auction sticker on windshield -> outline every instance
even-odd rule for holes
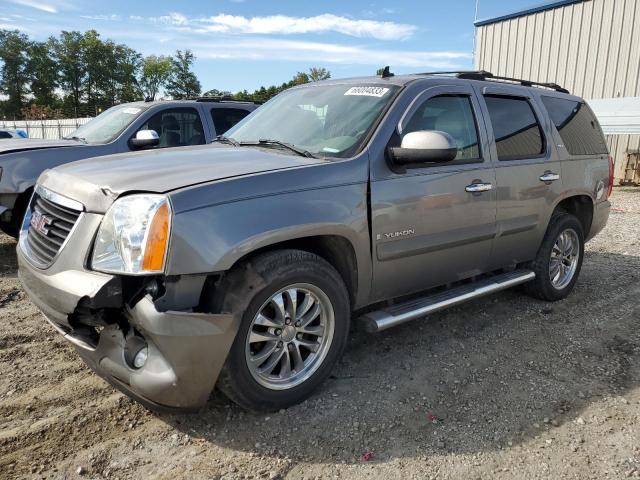
[[[384,96],[390,89],[385,87],[365,86],[361,86],[359,87],[353,87],[346,91],[343,95],[365,96],[380,97]]]

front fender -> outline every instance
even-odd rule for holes
[[[167,274],[172,275],[220,272],[230,269],[239,259],[256,250],[288,241],[305,237],[328,235],[343,237],[350,242],[355,252],[358,271],[358,298],[355,303],[369,294],[371,274],[371,265],[366,196],[366,182],[259,197],[177,213],[173,223],[170,254],[168,259]]]

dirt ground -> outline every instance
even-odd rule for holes
[[[282,412],[265,415],[247,414],[216,392],[201,414],[165,415],[151,413],[107,385],[83,365],[72,348],[46,324],[20,288],[16,275],[15,242],[0,236],[0,478],[181,478],[226,479],[247,478],[443,479],[560,478],[593,479],[640,477],[640,190],[620,189],[613,196],[614,209],[606,230],[589,244],[580,280],[570,298],[552,305],[528,298],[516,289],[482,299],[376,335],[356,331],[335,374],[309,401]]]

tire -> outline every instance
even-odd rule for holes
[[[16,239],[18,238],[20,227],[17,223],[13,221],[11,222],[4,222],[0,221],[0,230],[1,230],[8,235]]]
[[[536,274],[535,279],[525,285],[525,291],[532,296],[539,299],[553,302],[566,298],[572,291],[579,276],[584,256],[584,231],[581,223],[575,216],[561,211],[553,214],[535,260],[528,265]],[[572,253],[577,255],[575,262],[567,260],[572,255],[566,256],[558,253],[561,249],[557,246],[563,244],[559,236],[566,234],[564,245],[572,244]],[[560,268],[566,268],[567,276],[562,276]],[[552,266],[552,253],[554,257],[554,266]],[[553,267],[561,263],[563,267]],[[565,259],[558,262],[558,258]]]
[[[12,220],[9,222],[0,221],[0,230],[1,230],[10,236],[16,239],[18,238],[22,224],[23,219],[33,191],[33,189],[29,189],[21,194],[17,199],[12,210]]]
[[[218,380],[218,388],[234,402],[246,409],[256,411],[275,411],[298,403],[309,397],[328,376],[344,351],[349,330],[350,316],[349,296],[342,278],[330,264],[315,254],[297,250],[280,250],[259,255],[235,268],[223,278],[211,299],[210,307],[218,311],[229,311],[242,316],[240,327]],[[306,327],[302,324],[314,315],[318,314]],[[269,374],[269,367],[275,364],[274,368]],[[268,341],[256,341],[265,337]]]

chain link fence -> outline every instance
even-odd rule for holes
[[[71,134],[80,126],[90,121],[91,117],[85,118],[63,119],[50,120],[8,121],[4,120],[0,120],[0,128],[17,129],[23,130],[27,133],[29,138],[42,139],[60,139]]]

